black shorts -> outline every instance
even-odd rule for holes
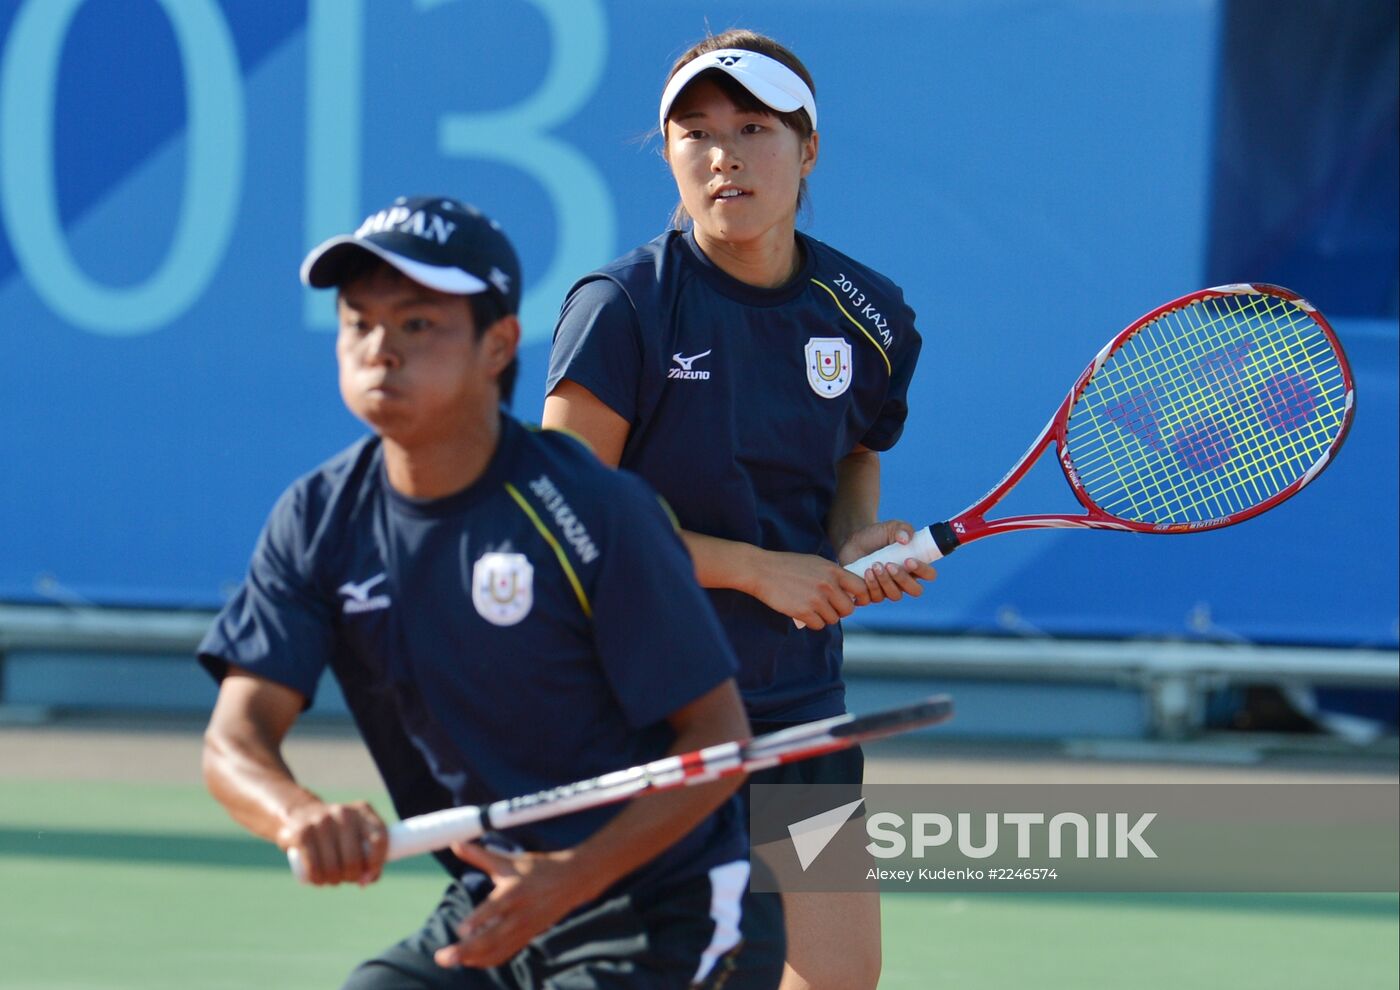
[[[445,969],[436,965],[432,953],[456,939],[455,928],[490,891],[489,881],[479,873],[470,873],[448,887],[441,902],[420,931],[356,968],[341,990],[641,990],[681,990],[692,986],[711,990],[774,990],[781,980],[785,951],[782,910],[774,911],[773,898],[757,898],[748,891],[746,863],[727,864],[708,875],[670,885],[659,891],[622,895],[599,903],[542,933],[506,965],[490,969]]]
[[[750,828],[752,846],[788,839],[786,824],[799,818],[807,802],[803,800],[803,789],[818,784],[814,792],[822,806],[810,808],[813,812],[861,798],[865,758],[860,746],[759,771],[749,776],[740,791],[744,820]],[[783,795],[776,796],[769,792],[764,806],[755,805],[752,785],[785,785]],[[783,722],[753,722],[751,730],[755,737],[788,728],[801,723]],[[775,799],[781,801],[781,807],[774,806]],[[846,798],[839,797],[844,792],[850,792]]]
[[[751,843],[755,846],[787,839],[787,822],[794,821],[790,809],[803,807],[802,788],[817,786],[816,792],[829,808],[841,803],[835,799],[843,791],[851,791],[847,800],[854,801],[861,797],[861,785],[865,779],[865,752],[857,745],[836,752],[752,773],[739,790],[744,822],[748,823]],[[777,814],[766,814],[767,808],[753,806],[752,784],[784,784],[783,810]],[[757,721],[752,726],[753,735],[757,737],[805,723],[764,723]]]

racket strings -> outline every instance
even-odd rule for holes
[[[1266,499],[1291,482],[1291,478],[1271,489],[1261,483],[1268,472],[1284,466],[1278,455],[1283,452],[1279,447],[1256,443],[1249,448],[1256,456],[1255,461],[1232,457],[1237,438],[1258,438],[1263,427],[1256,402],[1248,402],[1251,390],[1257,395],[1267,384],[1259,374],[1252,379],[1233,374],[1232,365],[1254,360],[1258,369],[1297,360],[1299,355],[1262,352],[1253,359],[1247,355],[1253,346],[1234,345],[1187,364],[1203,382],[1203,400],[1188,422],[1174,422],[1177,409],[1169,409],[1167,418],[1173,435],[1188,437],[1174,452],[1205,486],[1205,491],[1215,499],[1210,507],[1216,516],[1229,514]],[[1176,323],[1173,341],[1191,340],[1191,332],[1210,331],[1215,331],[1231,313],[1208,300],[1197,309],[1176,312],[1168,318]],[[1177,490],[1166,509],[1177,514],[1189,510],[1192,490]],[[1281,325],[1291,334],[1310,321],[1300,309],[1293,314],[1299,319]],[[1222,365],[1217,356],[1233,351],[1234,357]],[[1305,452],[1295,444],[1289,455],[1304,456]],[[1276,344],[1279,338],[1263,337],[1265,345]],[[1246,300],[1255,309],[1262,300],[1251,298]],[[1208,321],[1200,322],[1202,311],[1211,313]],[[1246,328],[1258,330],[1252,320]]]
[[[1298,480],[1326,454],[1346,422],[1347,389],[1342,367],[1332,343],[1311,315],[1293,302],[1270,295],[1251,293],[1198,300],[1147,323],[1112,352],[1086,385],[1071,414],[1065,443],[1086,493],[1102,510],[1122,518],[1155,524],[1202,522],[1231,515],[1268,500]]]
[[[1334,423],[1316,413],[1313,382],[1326,383],[1320,375],[1315,355],[1306,347],[1306,338],[1294,332],[1290,336],[1265,336],[1260,365],[1285,369],[1265,378],[1262,374],[1250,377],[1244,401],[1218,401],[1202,414],[1236,444],[1241,444],[1247,457],[1224,456],[1216,471],[1201,469],[1200,474],[1222,506],[1237,506],[1233,511],[1264,501],[1293,482],[1328,448],[1340,422],[1340,406]],[[1276,399],[1286,391],[1292,398],[1293,406],[1277,416]],[[1294,311],[1298,318],[1289,329],[1311,324],[1305,313]],[[1274,308],[1283,308],[1283,302],[1273,299]],[[1339,367],[1335,381],[1341,382]]]
[[[1170,407],[1163,409],[1161,434],[1180,435],[1184,429],[1192,429],[1186,444],[1177,444],[1175,453],[1195,474],[1214,483],[1212,490],[1220,499],[1215,511],[1236,511],[1243,503],[1256,501],[1270,493],[1260,492],[1252,474],[1239,470],[1238,464],[1230,461],[1235,436],[1241,432],[1240,410],[1248,411],[1252,406],[1239,403],[1240,393],[1260,385],[1232,374],[1230,361],[1221,362],[1221,355],[1230,353],[1230,349],[1202,355],[1199,345],[1194,354],[1182,350],[1183,343],[1189,341],[1189,336],[1183,336],[1181,321],[1188,318],[1194,328],[1215,328],[1222,322],[1220,308],[1205,306],[1191,314],[1176,313],[1172,318],[1178,323],[1169,339],[1175,360],[1193,372],[1183,379],[1190,386],[1197,377],[1204,379],[1204,402],[1199,402],[1194,419],[1184,424],[1178,421],[1177,410]],[[1141,463],[1132,481],[1139,482],[1129,492],[1153,494],[1152,474],[1143,474]],[[1190,495],[1177,489],[1174,508],[1180,509]],[[1241,364],[1240,356],[1247,352],[1236,344],[1234,364]],[[1211,319],[1202,322],[1200,315],[1202,310],[1210,310]],[[1183,378],[1178,373],[1171,385],[1182,386]],[[1260,417],[1253,415],[1251,426],[1257,430]],[[1163,445],[1159,440],[1154,449],[1161,454]],[[1211,362],[1221,366],[1212,373]],[[1164,331],[1160,325],[1156,330],[1158,337]]]
[[[1252,360],[1256,369],[1269,369],[1277,364],[1304,363],[1303,355],[1260,352],[1250,359],[1244,345],[1234,345],[1233,360],[1221,361],[1221,356],[1233,353],[1231,348],[1206,354],[1182,352],[1180,344],[1191,339],[1181,325],[1186,321],[1189,330],[1216,329],[1230,314],[1217,305],[1208,304],[1187,312],[1172,314],[1175,359],[1193,372],[1183,379],[1189,385],[1198,377],[1203,387],[1189,421],[1177,422],[1179,409],[1167,408],[1164,416],[1167,431],[1186,440],[1177,443],[1174,453],[1192,471],[1183,477],[1205,484],[1156,493],[1167,496],[1167,512],[1179,515],[1204,494],[1213,497],[1203,518],[1230,513],[1267,498],[1292,480],[1286,477],[1282,484],[1261,485],[1261,476],[1274,475],[1300,454],[1302,445],[1294,442],[1292,451],[1256,442],[1251,450],[1262,457],[1253,462],[1233,456],[1240,437],[1258,436],[1265,420],[1259,413],[1261,403],[1248,401],[1252,390],[1257,398],[1269,397],[1269,381],[1256,371],[1252,378],[1234,374],[1232,366]],[[1305,418],[1301,415],[1288,417],[1286,422],[1296,425]],[[1288,392],[1297,400],[1303,390],[1295,387]],[[1258,333],[1258,324],[1250,324],[1246,331]],[[1250,300],[1256,310],[1261,300]]]

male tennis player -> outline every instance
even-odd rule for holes
[[[301,853],[313,884],[366,883],[378,878],[387,852],[384,822],[367,803],[327,803],[297,780],[281,756],[281,743],[328,669],[335,675],[400,815],[525,794],[748,734],[730,651],[667,512],[642,482],[604,468],[581,443],[562,433],[528,430],[500,409],[511,392],[519,330],[520,273],[516,254],[500,227],[469,206],[438,197],[399,200],[311,252],[301,270],[308,286],[337,289],[339,385],[346,405],[375,432],[292,484],[271,513],[243,583],[200,646],[199,659],[222,682],[203,757],[208,787],[236,819],[255,834]],[[354,970],[346,988],[770,988],[778,985],[783,959],[782,931],[745,909],[748,870],[745,840],[729,781],[532,824],[440,856],[455,878],[421,930]]]

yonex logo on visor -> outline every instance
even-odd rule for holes
[[[738,49],[722,49],[696,57],[676,72],[666,86],[661,99],[659,121],[663,133],[670,109],[684,88],[700,73],[713,69],[726,73],[766,106],[783,114],[800,109],[806,110],[813,129],[817,128],[817,115],[814,94],[799,75],[781,62],[760,53]]]

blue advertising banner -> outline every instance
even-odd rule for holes
[[[443,192],[475,203],[502,222],[520,250],[527,285],[517,415],[538,418],[553,317],[574,278],[663,230],[676,196],[654,133],[657,96],[671,61],[709,27],[750,26],[779,38],[800,54],[816,78],[823,129],[805,230],[888,274],[904,287],[926,342],[903,441],[884,459],[885,511],[921,524],[952,514],[1000,478],[1101,343],[1144,311],[1207,283],[1226,4],[1002,0],[937,4],[603,0],[304,0],[5,0],[0,9],[0,323],[7,359],[0,411],[0,601],[215,607],[240,576],[265,513],[288,482],[363,433],[336,394],[331,299],[300,288],[296,270],[305,251],[400,194]],[[1331,313],[1358,373],[1359,416],[1346,450],[1324,479],[1282,508],[1242,527],[1182,540],[1086,533],[1016,535],[955,556],[922,600],[859,612],[857,625],[882,629],[1182,637],[1375,646],[1397,644],[1397,320],[1291,284]],[[1015,495],[1013,507],[1051,512],[1071,501],[1062,479],[1050,469]],[[1268,271],[1237,271],[1229,281],[1267,280]]]

